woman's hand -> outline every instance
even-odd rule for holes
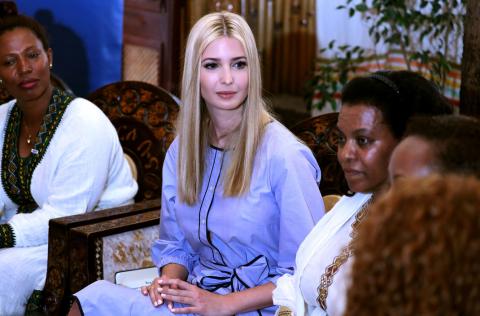
[[[149,295],[153,305],[157,307],[163,304],[164,300],[161,295],[162,291],[166,290],[171,287],[164,282],[170,279],[164,275],[159,277],[155,278],[149,286],[143,286],[141,289],[142,294],[146,296]],[[170,310],[173,308],[173,303],[167,299],[167,305]]]
[[[156,278],[152,281],[151,285],[142,287],[141,290],[142,294],[146,296],[150,296],[151,301],[154,306],[158,307],[164,303],[164,299],[160,294],[162,288],[167,288],[172,287],[165,282],[171,279],[186,279],[188,274],[186,268],[181,265],[172,263],[166,265],[161,268],[161,276]],[[173,308],[173,303],[167,299],[167,305],[170,310]]]
[[[172,313],[179,314],[187,314],[185,313],[197,314],[206,316],[211,315],[233,315],[234,313],[229,311],[228,295],[225,296],[209,292],[187,282],[177,279],[169,279],[158,282],[161,286],[161,297],[166,300],[173,302],[181,303],[190,306],[175,308],[169,308]]]

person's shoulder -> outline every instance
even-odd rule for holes
[[[92,128],[97,127],[104,127],[111,128],[111,122],[107,116],[95,104],[88,100],[80,97],[77,97],[71,101],[66,110],[65,115],[67,119],[72,121],[77,122],[82,125],[87,124]]]
[[[265,142],[277,142],[282,143],[286,142],[291,143],[298,143],[297,138],[293,135],[291,131],[287,129],[284,125],[279,122],[275,120],[267,124],[265,127],[263,138]]]
[[[178,154],[179,140],[177,135],[172,142],[167,150],[165,157],[164,164],[164,168],[170,168],[171,170],[175,170],[176,161],[177,161]]]
[[[355,208],[359,206],[357,205],[362,205],[368,201],[371,198],[372,194],[370,193],[365,193],[357,192],[352,195],[343,195],[340,200],[336,203],[334,207],[337,208],[341,208],[345,207],[350,208]]]
[[[282,155],[289,152],[296,151],[300,151],[308,149],[293,133],[278,121],[272,121],[265,127],[265,131],[262,140],[262,148],[269,151],[271,150],[275,153]]]
[[[83,137],[96,138],[101,134],[102,138],[109,139],[117,137],[117,133],[115,128],[108,117],[103,113],[101,109],[91,102],[83,98],[77,97],[71,101],[66,110],[62,118],[62,129],[82,134]],[[110,135],[110,138],[105,136]]]
[[[72,100],[68,106],[68,110],[72,112],[75,112],[76,115],[86,117],[84,116],[89,117],[93,115],[96,117],[98,116],[104,118],[102,117],[106,117],[105,115],[100,108],[88,100],[80,97],[77,97]]]
[[[178,151],[179,143],[179,139],[178,135],[177,135],[169,146],[167,150],[167,155],[170,156],[176,156]]]
[[[319,182],[320,172],[318,163],[310,148],[298,139],[293,133],[280,123],[276,121],[273,121],[268,124],[264,133],[261,145],[258,151],[258,156],[267,161],[271,171],[277,173],[281,170],[296,170],[308,167],[316,170],[315,176]]]
[[[0,132],[3,132],[8,121],[9,114],[14,106],[16,101],[17,100],[12,100],[10,101],[5,103],[1,105],[0,106]]]
[[[16,101],[17,100],[11,100],[5,103],[0,105],[0,118],[2,118],[2,119],[6,117],[14,105]]]

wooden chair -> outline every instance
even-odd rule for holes
[[[165,90],[146,83],[127,81],[107,85],[95,91],[87,97],[104,111],[116,128],[124,151],[134,162],[138,176],[139,192],[136,197],[137,204],[51,220],[49,224],[49,246],[47,276],[44,292],[45,302],[45,311],[50,315],[64,315],[68,311],[71,295],[96,280],[105,279],[113,282],[116,272],[153,266],[150,257],[150,248],[153,242],[158,236],[158,228],[160,212],[161,170],[165,153],[174,137],[174,123],[179,110],[179,100]]]
[[[154,239],[158,238],[158,229],[160,209],[160,198],[136,203],[132,205],[54,219],[49,222],[49,247],[47,277],[44,290],[45,310],[49,315],[66,315],[70,304],[71,295],[96,280],[105,279],[113,281],[114,275],[113,265],[122,266],[125,270],[150,266],[154,265],[150,260],[150,247]]]
[[[348,186],[341,167],[337,160],[335,143],[336,144],[335,134],[332,132],[335,128],[338,117],[338,113],[329,113],[307,119],[297,124],[291,128],[292,132],[303,141],[311,149],[317,160],[322,172],[322,177],[320,185],[320,190],[323,196],[332,194],[339,195],[345,195],[348,191]]]
[[[179,99],[164,89],[144,82],[130,81],[123,81],[110,84],[102,87],[90,94],[87,98],[101,108],[110,119],[117,130],[124,152],[132,159],[136,166],[139,190],[135,198],[136,202],[159,197],[161,188],[161,171],[165,154],[175,135],[174,125],[178,114],[180,103]]]

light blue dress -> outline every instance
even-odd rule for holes
[[[275,284],[277,279],[285,273],[293,274],[296,250],[304,238],[324,213],[323,201],[318,189],[321,173],[312,152],[278,122],[268,124],[257,153],[249,191],[240,197],[227,197],[223,195],[223,178],[228,168],[231,152],[212,147],[207,148],[205,172],[201,192],[197,203],[193,207],[176,200],[176,165],[178,140],[174,140],[167,153],[163,168],[162,204],[159,239],[152,246],[152,257],[158,268],[170,263],[181,264],[189,271],[188,281],[204,289],[221,294],[227,294],[271,282]],[[76,294],[85,315],[171,315],[170,311],[164,306],[154,307],[149,298],[142,295],[139,291],[114,285],[104,281],[97,281]],[[241,315],[273,315],[276,307],[271,307]]]

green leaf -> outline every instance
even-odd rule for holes
[[[331,40],[328,44],[328,48],[330,49],[334,49],[333,48],[335,44],[335,40]]]
[[[368,6],[364,3],[360,3],[355,6],[355,10],[361,13],[365,12],[369,10]]]

